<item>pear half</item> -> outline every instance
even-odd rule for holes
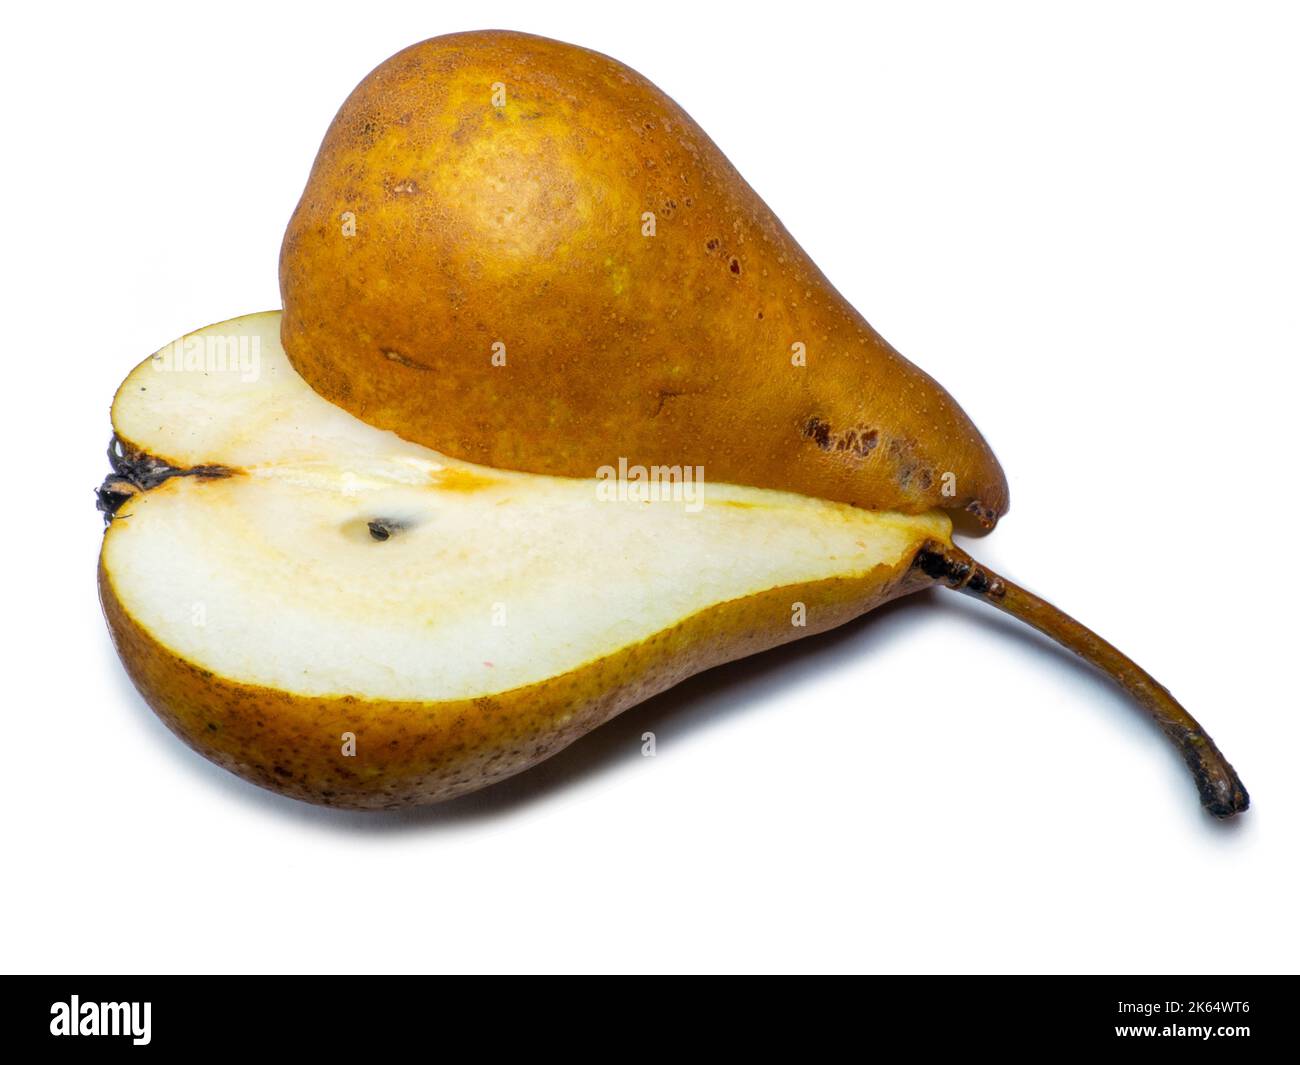
[[[316,395],[293,370],[279,345],[280,315],[266,312],[207,328],[141,363],[120,388],[112,408],[117,472],[104,491],[119,501],[103,542],[100,591],[114,640],[134,682],[169,727],[194,748],[242,777],[298,798],[340,806],[389,807],[451,798],[526,769],[625,709],[701,670],[841,623],[930,580],[911,565],[923,544],[949,542],[948,517],[874,512],[788,493],[704,482],[651,499],[610,491],[612,482],[501,471],[451,459],[363,423]],[[209,354],[227,352],[224,367]]]
[[[978,564],[953,544],[947,514],[877,511],[781,491],[714,483],[671,472],[654,487],[628,476],[585,479],[500,470],[458,461],[358,420],[311,390],[280,348],[280,313],[271,312],[228,321],[186,336],[139,364],[113,400],[112,473],[98,493],[109,520],[99,566],[101,599],[116,647],[134,683],[166,724],[201,754],[255,783],[312,803],[359,808],[390,808],[454,798],[529,768],[629,707],[704,669],[843,623],[897,596],[936,584],[966,592],[1034,626],[1106,672],[1141,704],[1181,750],[1210,813],[1223,817],[1245,809],[1249,799],[1236,774],[1198,723],[1157,682],[1115,648],[1051,605]]]

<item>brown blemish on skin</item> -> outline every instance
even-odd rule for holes
[[[831,437],[829,424],[814,416],[807,421],[803,429],[803,435],[814,442],[821,450],[830,450]]]
[[[857,426],[835,433],[829,424],[819,417],[814,416],[807,421],[802,429],[804,437],[813,441],[820,450],[831,452],[845,452],[865,457],[878,446],[879,439],[878,429]]]
[[[387,359],[405,367],[422,371],[432,371],[431,367],[395,349],[381,349],[381,354]]]
[[[877,446],[879,437],[879,430],[856,427],[846,431],[836,445],[837,450],[851,452],[864,457]]]
[[[986,506],[977,499],[967,504],[965,510],[976,518],[983,527],[991,528],[997,523],[997,512],[992,508]]]
[[[691,394],[684,391],[669,389],[658,389],[656,395],[657,403],[651,415],[652,418],[658,417],[664,410],[668,400],[678,398],[684,395]]]

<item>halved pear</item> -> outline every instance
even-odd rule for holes
[[[316,395],[291,368],[280,347],[278,312],[213,325],[144,362],[125,381],[112,405],[119,474],[108,490],[125,496],[105,534],[100,571],[102,598],[112,633],[133,680],[164,721],[199,752],[256,783],[307,800],[345,806],[388,807],[450,798],[526,769],[626,708],[701,670],[836,625],[929,580],[911,566],[922,544],[950,542],[946,515],[875,513],[795,494],[708,483],[666,499],[609,498],[610,483],[494,470],[456,461],[363,423]],[[229,354],[226,368],[210,364],[209,349]]]
[[[253,782],[297,798],[339,807],[386,808],[450,799],[527,769],[622,711],[699,671],[842,623],[898,596],[937,583],[971,593],[1034,625],[1106,671],[1140,701],[1184,752],[1210,812],[1226,817],[1249,802],[1238,778],[1200,726],[1149,675],[1076,621],[976,563],[952,544],[946,514],[873,511],[791,493],[678,478],[657,493],[611,492],[612,482],[496,470],[452,459],[362,422],[311,391],[280,348],[280,314],[270,311],[191,333],[139,365],[121,386],[113,404],[113,473],[99,493],[110,519],[99,563],[101,598],[116,646],[135,685],[168,726],[201,754]]]

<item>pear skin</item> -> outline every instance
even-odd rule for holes
[[[408,48],[379,66],[351,94],[329,128],[284,239],[280,262],[284,346],[297,370],[320,394],[366,421],[445,454],[493,467],[584,478],[625,456],[631,464],[698,464],[715,481],[786,490],[869,508],[917,513],[934,508],[965,510],[990,528],[1008,508],[1008,485],[993,453],[958,404],[941,386],[895,351],[837,291],[703,131],[664,93],[635,71],[597,52],[534,36],[494,31],[443,36]]]

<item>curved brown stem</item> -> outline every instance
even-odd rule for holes
[[[1033,627],[1104,672],[1129,693],[1148,712],[1181,753],[1195,779],[1203,806],[1216,817],[1225,818],[1248,809],[1249,796],[1236,773],[1198,722],[1159,683],[1123,653],[1053,605],[997,575],[954,546],[933,541],[920,551],[912,564],[937,582],[982,600]]]

